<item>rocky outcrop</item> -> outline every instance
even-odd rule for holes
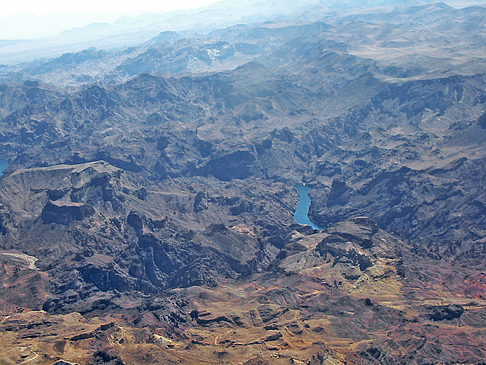
[[[326,238],[326,239],[318,245],[317,250],[324,258],[327,254],[331,255],[335,259],[334,263],[336,264],[340,262],[344,263],[349,262],[354,266],[358,266],[362,272],[373,265],[370,257],[364,254],[360,254],[354,247],[346,247],[346,241],[340,238],[339,237],[336,241],[335,237]]]
[[[9,229],[9,225],[12,223],[12,219],[11,214],[7,208],[1,204],[0,205],[0,234],[4,235],[7,234]]]
[[[354,218],[348,221],[342,222],[329,228],[328,231],[332,235],[326,239],[332,240],[351,241],[356,243],[363,248],[368,249],[372,248],[377,242],[375,237],[379,230],[377,224],[372,220],[366,217],[357,217],[359,218]]]
[[[50,201],[45,205],[41,215],[42,220],[45,224],[56,223],[66,225],[74,221],[80,221],[95,214],[95,210],[92,206],[85,204],[72,202]]]
[[[394,257],[398,253],[395,239],[388,236],[382,231],[381,232],[375,222],[365,217],[358,217],[332,226],[327,230],[328,234],[316,247],[316,251],[324,258],[330,255],[334,261],[333,265],[340,263],[349,263],[353,266],[358,267],[361,272],[363,272],[372,266],[376,258]]]
[[[125,365],[125,364],[119,356],[110,354],[110,353],[106,351],[102,350],[98,351],[93,354],[93,358],[89,365],[99,365],[103,364],[112,365]]]
[[[115,290],[122,291],[126,291],[135,285],[130,285],[130,279],[126,277],[126,274],[112,266],[107,265],[103,267],[97,266],[91,264],[81,267],[78,269],[82,277],[85,282],[90,283],[94,285],[102,291],[111,291]]]
[[[486,112],[480,116],[478,120],[478,123],[479,125],[482,129],[486,129]]]
[[[340,181],[339,179],[334,179],[332,183],[330,192],[328,196],[327,201],[328,205],[334,205],[339,204],[344,205],[346,202],[345,193],[348,192],[349,188],[344,181]]]
[[[246,150],[242,150],[229,153],[212,159],[206,164],[202,170],[204,174],[209,174],[221,180],[226,181],[234,179],[244,179],[250,177],[253,171],[252,165],[256,159],[253,154]]]
[[[340,287],[352,291],[368,282],[373,282],[373,286],[389,285],[386,281],[392,278],[395,282],[399,280],[399,274],[403,275],[401,261],[397,259],[402,256],[402,250],[410,249],[409,244],[396,237],[380,229],[374,221],[365,217],[357,217],[334,225],[322,232],[310,232],[303,238],[287,245],[280,253],[272,266],[288,273],[297,273],[308,270],[314,270],[321,273],[320,277],[331,287]],[[374,306],[371,298],[366,298],[365,302],[367,306]],[[309,241],[315,244],[309,245]]]
[[[458,305],[449,305],[447,306],[433,306],[427,307],[428,316],[431,320],[436,321],[451,320],[460,318],[465,311],[463,307]]]

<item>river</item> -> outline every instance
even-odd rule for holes
[[[0,159],[0,176],[2,176],[3,172],[8,166],[8,162],[9,161]]]
[[[295,221],[299,224],[303,225],[307,225],[311,226],[314,230],[323,230],[323,228],[317,225],[310,220],[308,214],[311,203],[311,199],[309,195],[310,187],[303,185],[297,185],[296,188],[299,194],[299,202],[298,206],[295,211],[294,216]]]

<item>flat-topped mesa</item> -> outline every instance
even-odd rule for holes
[[[330,234],[326,237],[317,245],[316,250],[322,255],[337,251],[349,251],[365,253],[368,256],[373,257],[392,258],[397,256],[397,238],[380,229],[374,221],[366,217],[357,217],[339,223],[330,227],[325,231]],[[370,261],[367,258],[366,262]]]
[[[55,223],[68,224],[75,220],[80,220],[94,214],[94,210],[112,209],[116,211],[123,210],[122,203],[116,194],[123,191],[122,185],[126,182],[122,178],[122,170],[112,166],[104,161],[97,161],[76,165],[57,165],[53,166],[18,170],[0,181],[0,201],[2,201],[6,211],[12,216],[13,225],[28,217],[35,219],[41,216],[43,223]],[[17,199],[11,199],[14,195]],[[136,188],[132,187],[131,192]]]
[[[349,240],[358,244],[363,248],[368,249],[374,246],[373,236],[378,233],[379,229],[376,223],[368,217],[357,217],[339,223],[331,227],[327,230],[331,235],[328,239],[332,238],[345,241]]]
[[[97,161],[74,165],[68,165],[64,164],[51,166],[18,170],[0,181],[0,195],[8,195],[19,191],[23,191],[21,198],[25,200],[31,199],[33,195],[43,192],[48,192],[50,200],[60,200],[65,193],[74,189],[81,190],[87,186],[104,185],[108,184],[110,179],[119,179],[123,171],[103,161]]]
[[[40,177],[47,174],[52,179],[56,179],[61,178],[59,182],[60,184],[66,175],[70,175],[83,176],[83,174],[92,175],[103,173],[108,173],[112,174],[122,170],[111,165],[104,160],[96,161],[72,165],[62,164],[43,167],[38,167],[18,170],[9,175],[9,178],[34,177],[32,176]],[[37,180],[32,180],[30,184],[35,184]],[[46,182],[42,180],[37,182],[40,184]]]
[[[62,224],[66,225],[76,220],[77,221],[83,220],[85,218],[91,216],[95,214],[95,209],[91,206],[87,204],[73,202],[53,201],[49,201],[45,206],[42,212],[41,217],[45,224],[54,223]]]

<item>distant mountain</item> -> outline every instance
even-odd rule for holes
[[[303,13],[307,12],[307,21],[316,21],[315,17],[308,19],[310,15],[317,11],[352,11],[361,9],[385,6],[406,6],[417,4],[431,3],[431,0],[384,1],[334,1],[308,0],[295,2],[291,1],[256,0],[234,1],[224,0],[203,8],[193,10],[172,12],[164,14],[143,15],[135,17],[123,17],[113,23],[94,23],[83,27],[67,30],[56,36],[18,44],[3,45],[0,49],[0,63],[14,63],[31,60],[42,57],[55,57],[67,51],[73,52],[92,47],[111,49],[133,45],[146,41],[164,31],[183,31],[197,33],[206,32],[241,23],[255,23],[278,19],[284,21],[297,18]],[[6,24],[0,23],[0,31],[4,25],[6,32],[8,27],[19,23],[28,24],[35,24],[37,20],[30,15],[9,21],[5,19]],[[74,14],[55,14],[44,20],[48,25],[57,22],[52,20],[59,16],[64,19],[71,19]]]
[[[114,50],[103,50],[89,49],[79,52],[66,53],[55,59],[39,60],[3,68],[0,72],[4,79],[26,80],[32,77],[60,85],[73,85],[90,82],[123,80],[143,72],[149,72],[163,75],[228,70],[253,61],[272,67],[312,61],[319,56],[320,49],[332,49],[375,60],[383,66],[381,72],[390,77],[411,77],[428,72],[445,75],[449,72],[467,74],[478,72],[483,66],[484,54],[476,52],[474,60],[462,55],[470,49],[486,42],[483,35],[484,25],[479,19],[486,16],[485,7],[457,9],[442,3],[427,5],[369,10],[362,14],[352,12],[334,16],[326,10],[310,10],[302,12],[300,18],[295,20],[266,22],[250,25],[236,25],[202,34],[187,32],[164,31],[147,41],[136,46]],[[416,34],[426,31],[424,37],[417,39]],[[125,36],[112,36],[122,42]],[[110,27],[106,25],[92,26],[102,29]],[[388,34],[382,33],[386,27]],[[319,20],[309,22],[310,18]]]
[[[4,45],[1,49],[0,62],[11,63],[42,57],[50,57],[58,55],[67,50],[76,51],[91,47],[110,49],[136,44],[148,40],[163,31],[190,31],[205,32],[238,23],[245,22],[250,18],[253,23],[286,16],[293,16],[317,3],[317,0],[307,0],[300,2],[283,2],[262,1],[250,4],[225,1],[203,8],[195,10],[174,12],[158,15],[145,15],[134,17],[123,17],[111,24],[105,23],[95,23],[84,27],[67,30],[54,37],[18,44]],[[15,24],[21,21],[26,24],[32,23],[33,19],[22,18],[15,20]],[[12,25],[6,21],[5,27]]]

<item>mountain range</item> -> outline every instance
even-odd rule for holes
[[[221,2],[199,11],[121,20],[113,25],[95,25],[63,34],[68,43],[53,43],[52,50],[37,54],[31,43],[0,44],[6,65],[0,67],[0,155],[9,165],[0,180],[0,344],[0,363],[86,364],[482,364],[486,356],[486,167],[486,74],[486,6],[416,1],[282,2],[262,1]],[[300,199],[295,186],[304,183],[312,189],[309,216],[323,231],[297,224],[292,217]],[[93,47],[56,54],[77,36],[82,44],[92,35]]]

